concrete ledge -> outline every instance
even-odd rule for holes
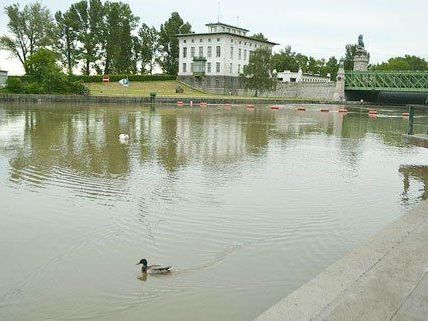
[[[407,144],[408,143],[421,147],[423,147],[428,148],[428,135],[420,134],[416,135],[403,135],[404,140]]]
[[[258,317],[257,321],[280,321],[355,320],[361,321],[402,320],[428,320],[428,202],[424,202],[417,208],[409,212],[374,236],[366,243],[348,254],[343,258],[326,269],[319,275],[285,298]]]

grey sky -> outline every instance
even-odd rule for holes
[[[247,28],[252,33],[263,32],[270,40],[280,43],[276,51],[287,45],[291,45],[293,50],[319,58],[332,56],[341,57],[344,53],[344,48],[347,43],[355,43],[360,33],[364,35],[367,50],[371,53],[371,62],[376,63],[397,55],[412,54],[428,58],[428,0],[410,0],[406,1],[390,0],[281,0],[267,0],[263,1],[247,0],[221,0],[221,22],[236,25],[239,20],[239,26]],[[178,11],[183,18],[191,23],[195,32],[206,31],[205,23],[217,21],[218,0],[123,0],[128,3],[143,22],[157,27],[168,18],[171,12]],[[8,54],[0,52],[0,67],[14,73],[23,72],[18,61],[7,59]],[[41,0],[53,11],[67,9],[73,0]],[[0,34],[6,33],[7,19],[2,10],[0,16]],[[2,6],[16,2],[16,0],[1,0]],[[22,5],[32,1],[24,0],[18,2]]]

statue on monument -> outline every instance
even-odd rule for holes
[[[358,47],[362,48],[366,48],[365,47],[363,39],[363,35],[359,35],[358,40]]]

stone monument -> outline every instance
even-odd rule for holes
[[[361,71],[363,72],[368,70],[369,57],[369,53],[365,50],[365,47],[363,39],[363,35],[360,35],[358,39],[358,44],[355,57],[354,58],[354,71]]]
[[[336,80],[336,86],[335,91],[333,95],[333,100],[336,101],[345,101],[345,74],[344,63],[344,59],[340,59],[339,67]]]

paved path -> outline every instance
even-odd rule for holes
[[[426,200],[418,207],[396,221],[371,238],[368,242],[356,249],[328,268],[315,278],[288,296],[258,317],[256,321],[313,321],[330,320],[345,321],[349,320],[362,321],[428,321],[428,204]]]

